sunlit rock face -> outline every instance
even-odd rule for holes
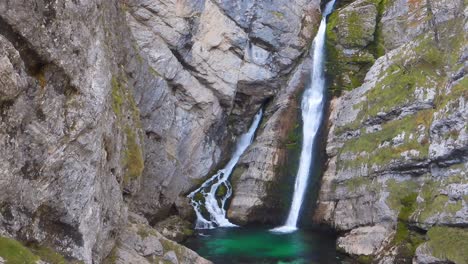
[[[348,31],[360,32],[364,38],[370,29],[374,29],[373,38],[367,46],[356,43],[361,51],[374,57],[375,61],[370,63],[362,81],[351,87],[337,87],[331,104],[330,123],[326,151],[329,158],[323,178],[318,205],[314,218],[316,222],[325,223],[342,232],[337,245],[347,253],[381,263],[402,263],[413,258],[416,263],[432,263],[431,259],[457,262],[463,256],[455,252],[448,252],[441,255],[441,234],[435,226],[448,226],[445,231],[456,235],[445,240],[452,247],[457,247],[466,235],[466,226],[468,222],[468,177],[466,173],[468,165],[467,105],[467,78],[466,7],[464,1],[355,1],[336,10],[334,20],[335,30],[328,33],[332,37],[341,36],[327,48],[347,58],[346,65],[360,65],[360,58],[354,59],[344,47],[354,39],[340,26],[359,8],[377,6],[377,16],[374,27],[365,19],[359,19]],[[339,79],[360,72],[352,69],[348,72],[344,72],[339,76],[331,76],[333,82],[338,83]],[[328,66],[343,69],[341,64]]]

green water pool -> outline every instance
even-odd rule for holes
[[[187,240],[185,245],[194,250],[199,254],[217,264],[242,263],[253,263],[257,264],[278,263],[330,264],[335,263],[351,263],[337,252],[335,246],[336,238],[333,233],[323,230],[299,230],[293,233],[287,234],[279,234],[268,231],[268,229],[252,228],[246,228],[221,228],[210,230],[199,230],[196,235]]]

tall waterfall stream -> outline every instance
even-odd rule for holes
[[[333,0],[326,5],[320,25],[316,36],[313,42],[312,57],[313,55],[313,65],[311,75],[311,80],[310,84],[306,89],[303,96],[301,105],[303,124],[303,140],[299,166],[296,178],[292,203],[286,223],[282,226],[272,230],[276,232],[291,232],[296,230],[301,207],[303,203],[310,172],[313,156],[314,158],[313,147],[322,119],[324,108],[325,79],[324,68],[324,57],[325,49],[324,49],[326,33],[326,17],[332,12],[335,0]]]
[[[310,78],[310,83],[305,89],[301,103],[303,127],[303,136],[299,167],[296,176],[292,201],[288,216],[283,226],[277,227],[269,230],[265,227],[237,227],[227,219],[225,206],[232,193],[229,177],[241,156],[251,143],[262,116],[262,112],[257,113],[248,131],[240,137],[235,150],[228,164],[205,182],[199,188],[188,195],[196,213],[197,218],[196,227],[198,235],[188,240],[186,245],[216,263],[343,263],[340,256],[336,251],[334,234],[318,229],[308,230],[297,227],[311,171],[315,159],[314,146],[323,117],[325,96],[325,80],[324,67],[326,31],[326,18],[333,10],[335,0],[333,0],[326,4],[317,34],[312,44],[311,55],[313,62]],[[224,189],[221,195],[217,192],[220,188]]]

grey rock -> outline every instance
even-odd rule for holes
[[[119,236],[118,240],[111,253],[111,255],[107,256],[108,260],[113,260],[117,263],[157,263],[160,261],[168,261],[172,263],[192,263],[207,264],[211,263],[194,252],[193,251],[166,238],[154,229],[147,225],[141,224],[129,224]]]
[[[154,255],[158,255],[159,256],[163,254],[163,249],[162,245],[159,241],[156,233],[150,228],[144,225],[139,224],[133,225],[121,233],[120,237],[120,241],[127,247],[133,250],[143,257]]]
[[[388,228],[381,226],[377,225],[375,226],[371,226],[355,228],[348,234],[344,236],[339,238],[336,246],[348,253],[355,255],[373,255],[378,252],[389,234],[387,233],[389,232]]]
[[[174,251],[170,251],[166,253],[165,254],[163,258],[164,260],[174,264],[178,264],[179,262],[176,255]]]
[[[155,224],[154,227],[157,230],[164,236],[167,238],[177,242],[181,242],[193,233],[191,223],[187,221],[176,215],[173,215]]]
[[[118,126],[111,108],[111,77],[118,74],[117,64],[122,63],[123,56],[110,38],[106,38],[103,27],[104,23],[116,31],[122,30],[117,11],[105,2],[102,7],[108,12],[102,16],[97,15],[96,1],[80,5],[50,2],[50,4],[22,3],[4,0],[0,5],[0,29],[1,71],[1,88],[0,157],[0,186],[3,190],[0,199],[3,208],[10,212],[12,217],[0,216],[0,230],[15,237],[20,236],[40,242],[49,241],[63,254],[91,263],[92,259],[99,261],[110,249],[111,233],[116,231],[126,218],[126,211],[121,192],[122,185],[118,182],[123,178],[125,168],[121,165],[126,138],[123,128]],[[115,48],[109,58],[105,56],[105,43]],[[133,128],[133,120],[125,123]],[[95,22],[101,16],[103,23]],[[136,129],[132,132],[138,134],[140,130]],[[119,44],[125,46],[125,40]],[[129,111],[122,111],[123,116]]]
[[[427,243],[422,243],[416,250],[415,255],[413,259],[413,264],[446,264],[450,263],[450,262],[437,258],[432,255],[431,250]]]

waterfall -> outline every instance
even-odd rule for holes
[[[262,109],[255,116],[253,121],[247,132],[241,136],[237,143],[236,148],[231,158],[225,167],[220,170],[206,181],[197,189],[189,194],[188,196],[195,211],[197,218],[195,229],[209,229],[217,227],[231,227],[235,226],[226,217],[225,204],[232,194],[232,188],[228,180],[232,172],[240,157],[252,142],[256,130],[259,125],[262,115]],[[209,214],[210,219],[205,218],[201,210],[206,210],[205,215]],[[217,195],[220,188],[224,189],[225,191]]]
[[[326,5],[320,25],[316,36],[313,42],[313,49],[312,54],[313,62],[310,85],[306,88],[301,102],[303,125],[303,140],[299,167],[296,178],[292,203],[286,222],[283,226],[273,229],[274,232],[291,232],[297,229],[297,224],[307,185],[310,172],[311,163],[314,156],[313,150],[315,138],[318,132],[322,120],[323,112],[325,87],[324,66],[324,48],[326,33],[326,17],[332,12],[335,0],[332,0]]]

